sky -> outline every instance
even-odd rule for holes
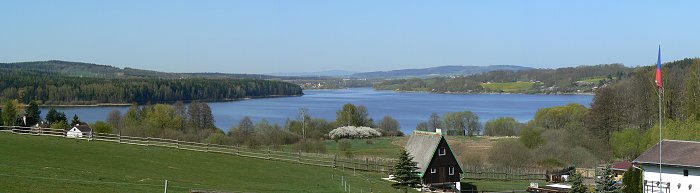
[[[282,72],[311,72],[331,70],[345,70],[358,72],[454,65],[517,65],[540,68],[551,68],[609,63],[622,63],[628,66],[651,65],[655,63],[658,46],[662,45],[662,62],[700,56],[700,17],[697,13],[700,1],[502,1],[498,0],[482,1],[399,1],[281,0],[277,1],[259,0],[240,1],[228,0],[179,1],[175,0],[64,1],[0,0],[0,62],[55,60],[75,61],[170,72],[278,73]]]

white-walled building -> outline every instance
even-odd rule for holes
[[[87,125],[82,125],[78,124],[80,125],[76,125],[68,131],[66,133],[66,137],[73,138],[77,138],[88,137],[92,135],[92,129]]]
[[[659,143],[649,149],[632,162],[639,164],[643,170],[643,192],[648,193],[658,193],[660,188],[665,193],[696,193],[700,192],[700,142],[671,140],[663,140],[661,143],[661,162],[659,162]],[[661,163],[661,172],[659,170],[659,163]],[[659,184],[660,173],[661,173],[661,182]]]

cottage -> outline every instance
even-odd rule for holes
[[[92,129],[87,125],[85,125],[77,124],[67,132],[66,133],[66,137],[73,138],[77,138],[90,137],[92,134]]]
[[[700,142],[672,140],[664,140],[659,144],[657,144],[649,149],[633,161],[635,164],[639,164],[643,170],[643,189],[645,193],[658,192],[660,188],[664,193],[681,193],[700,192]],[[659,150],[661,148],[662,152],[661,162],[659,160]],[[659,163],[661,163],[661,173],[659,171]],[[662,181],[659,183],[660,173]]]
[[[439,129],[436,133],[430,132],[414,131],[406,145],[405,149],[413,158],[417,163],[419,175],[421,178],[421,182],[424,186],[431,187],[450,187],[459,189],[460,176],[462,172],[462,168],[459,164],[449,145],[441,133]]]

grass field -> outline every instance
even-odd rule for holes
[[[512,93],[533,91],[533,86],[537,83],[529,82],[509,82],[507,83],[488,83],[481,84],[481,86],[488,90],[495,92],[496,91],[500,91]]]
[[[338,176],[345,176],[354,192],[359,192],[359,187],[366,191],[370,188],[375,192],[396,192],[386,181],[380,180],[378,174],[363,174],[369,178],[352,175],[352,171],[343,171],[330,168],[302,165],[291,163],[239,157],[221,154],[188,151],[165,148],[128,145],[105,142],[89,141],[51,137],[27,136],[4,133],[0,133],[0,191],[5,192],[162,192],[164,180],[168,180],[169,192],[187,192],[191,189],[200,189],[242,192],[339,192],[343,190]]]

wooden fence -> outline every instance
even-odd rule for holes
[[[464,170],[463,178],[468,179],[479,179],[502,180],[547,180],[546,170],[534,168],[508,168],[490,167],[468,166],[463,166],[463,172]]]
[[[387,159],[369,157],[359,158],[343,158],[336,155],[297,152],[279,151],[268,149],[254,149],[238,146],[223,145],[185,141],[174,139],[170,139],[147,137],[124,136],[124,135],[105,133],[91,133],[82,137],[74,138],[80,140],[113,142],[115,143],[145,146],[152,146],[193,151],[219,153],[245,157],[288,162],[326,167],[331,167],[345,170],[362,171],[385,173],[389,173],[394,164],[393,160]],[[45,136],[66,137],[66,130],[47,128],[21,127],[14,127],[0,126],[0,131],[26,135]]]

